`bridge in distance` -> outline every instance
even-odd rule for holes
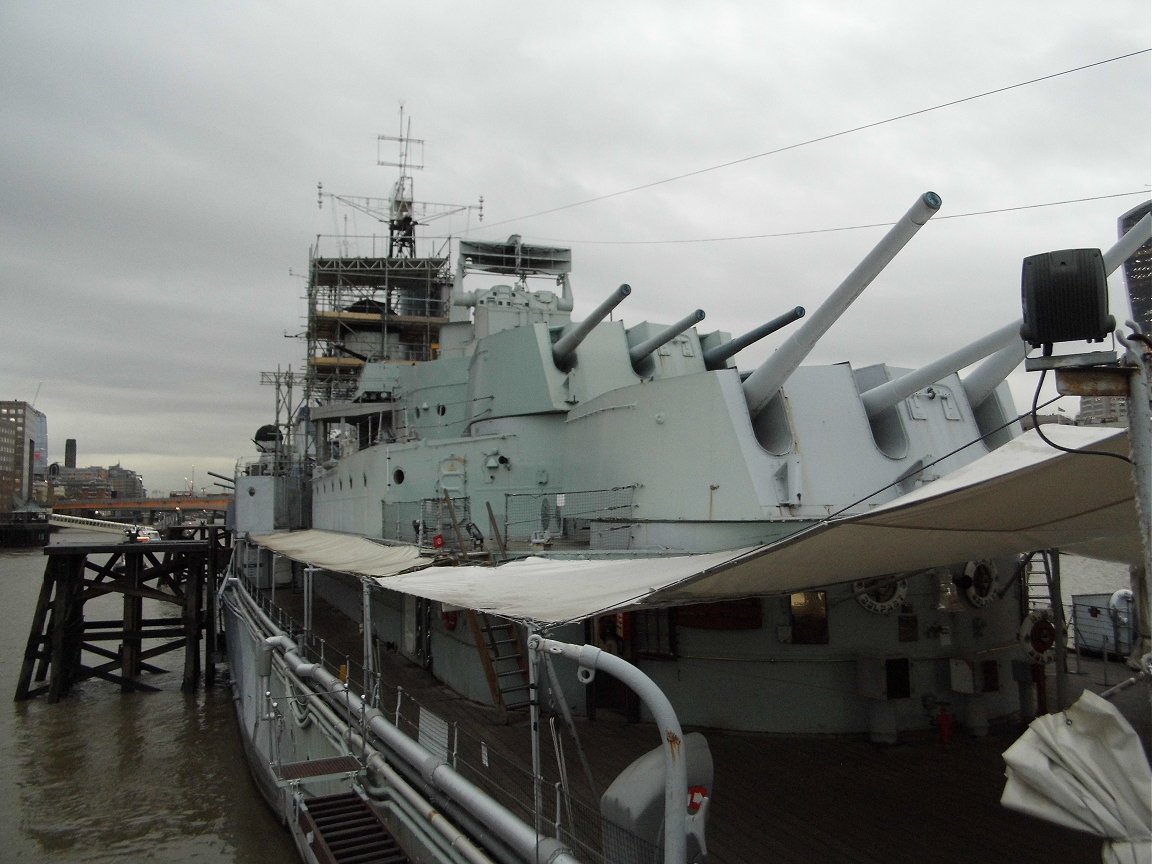
[[[201,496],[131,499],[111,499],[68,501],[55,502],[51,506],[52,512],[63,513],[78,513],[96,511],[173,511],[177,510],[190,511],[225,511],[232,502],[232,496],[228,495]]]

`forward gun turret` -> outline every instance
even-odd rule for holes
[[[553,359],[558,367],[563,368],[571,363],[575,350],[593,329],[602,321],[632,292],[629,284],[622,284],[591,313],[586,319],[565,332],[554,344],[552,349]]]
[[[708,370],[722,369],[726,361],[743,349],[804,316],[805,312],[804,307],[798,306],[791,310],[741,336],[707,350],[703,355],[705,366]]]
[[[754,416],[761,413],[827,330],[915,234],[941,207],[941,198],[933,192],[925,192],[828,298],[783,345],[745,380],[744,389],[750,412]]]
[[[679,321],[629,349],[629,357],[634,368],[659,348],[677,337],[704,319],[705,315],[703,310],[697,309]]]

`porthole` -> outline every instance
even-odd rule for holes
[[[442,404],[437,404],[437,415],[443,417],[446,413],[446,406]]]
[[[404,470],[398,468],[393,471],[393,482],[397,485],[403,484],[405,477]]]

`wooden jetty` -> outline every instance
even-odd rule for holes
[[[216,583],[231,554],[231,533],[216,525],[176,529],[175,536],[182,538],[147,542],[64,544],[44,547],[47,564],[22,663],[15,699],[24,700],[46,693],[49,702],[57,702],[76,683],[94,677],[117,683],[125,692],[158,689],[139,680],[142,674],[167,671],[149,662],[154,658],[184,648],[183,691],[194,692],[201,676],[200,646],[203,641],[205,683],[213,683],[219,650],[216,644]],[[122,616],[98,621],[85,619],[85,602],[109,594],[122,595]],[[181,610],[180,617],[144,618],[144,599],[172,605]],[[116,643],[117,651],[105,646]]]

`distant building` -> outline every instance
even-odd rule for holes
[[[0,401],[0,511],[9,512],[24,505],[32,499],[37,482],[47,479],[47,416],[23,401]]]
[[[124,468],[118,464],[107,468],[95,466],[81,468],[62,466],[57,463],[51,466],[52,483],[57,497],[63,500],[86,500],[137,499],[145,497],[143,478],[135,472]]]
[[[113,493],[112,497],[122,499],[137,499],[145,497],[145,492],[142,478],[136,472],[123,468],[118,464],[107,469],[108,481]]]
[[[1124,264],[1123,270],[1133,314],[1136,322],[1145,333],[1152,334],[1152,241],[1147,241]],[[1119,220],[1119,232],[1122,236],[1141,219],[1152,211],[1152,201],[1146,201],[1121,216]]]
[[[1128,426],[1128,409],[1126,397],[1110,396],[1091,396],[1089,397],[1080,397],[1080,406],[1077,418],[1077,425],[1107,425]]]

